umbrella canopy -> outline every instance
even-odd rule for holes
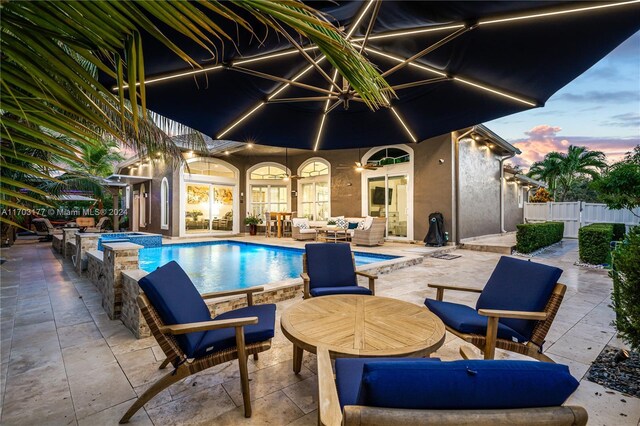
[[[311,6],[322,10],[333,23],[343,28],[348,39],[376,65],[396,92],[397,98],[390,98],[390,107],[374,111],[368,109],[313,45],[307,44],[298,37],[267,32],[261,24],[255,23],[256,34],[252,35],[225,22],[219,22],[231,34],[237,34],[238,46],[220,45],[216,58],[202,58],[203,71],[186,69],[185,64],[159,44],[145,39],[145,66],[147,73],[147,106],[154,111],[217,139],[255,142],[266,145],[312,149],[336,149],[415,142],[531,108],[542,107],[549,97],[589,68],[640,29],[640,2],[611,3],[474,1],[470,2],[415,1],[411,2],[370,0],[365,2],[310,2]],[[198,46],[190,45],[176,36],[178,44],[196,59],[204,54]],[[162,29],[171,36],[171,29]]]

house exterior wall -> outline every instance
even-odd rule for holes
[[[414,210],[413,214],[414,226],[414,240],[423,240],[429,229],[428,217],[430,213],[439,212],[443,214],[445,221],[445,231],[452,235],[454,193],[452,168],[453,164],[453,155],[451,134],[446,134],[423,141],[419,144],[411,145],[415,152],[414,173]],[[441,164],[440,159],[444,160]]]
[[[500,233],[500,159],[487,148],[481,148],[473,139],[462,139],[459,144],[459,221],[458,238],[462,239]]]
[[[445,219],[445,229],[449,234],[452,241],[455,237],[453,227],[456,203],[454,144],[455,133],[443,135],[409,146],[413,151],[413,240],[421,241],[428,231],[428,215],[433,212],[441,212]],[[458,231],[460,239],[500,233],[500,157],[468,138],[459,143],[459,222]],[[120,173],[138,176],[152,176],[151,180],[143,183],[149,195],[146,201],[147,227],[138,227],[140,231],[163,234],[168,237],[180,237],[180,212],[185,195],[181,183],[181,167],[156,159],[149,165],[138,167],[134,170],[124,169]],[[362,190],[362,178],[352,165],[365,154],[364,150],[346,149],[339,150],[311,152],[289,156],[287,165],[292,174],[296,174],[300,166],[311,157],[319,157],[329,162],[331,178],[330,190],[331,216],[343,215],[347,217],[363,217]],[[242,154],[217,157],[239,169],[238,181],[239,210],[235,217],[239,222],[238,232],[247,232],[244,222],[250,202],[247,185],[247,171],[257,164],[267,162],[285,165],[285,155],[252,155],[246,149]],[[517,184],[505,184],[505,227],[507,231],[515,230],[515,225],[522,222],[523,209],[518,207]],[[163,230],[160,223],[161,185],[163,178],[167,178],[170,190],[170,207],[169,230]],[[298,179],[293,179],[290,184],[290,211],[298,211],[298,198],[295,194],[298,189]],[[131,185],[129,218],[132,223],[133,193],[140,190],[141,183]]]
[[[505,198],[504,209],[505,209],[504,230],[508,232],[516,231],[516,225],[523,223],[524,208],[520,208],[518,202],[518,192],[523,192],[522,186],[513,182],[508,182],[505,186],[505,190],[504,194]]]

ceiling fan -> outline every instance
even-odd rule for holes
[[[376,170],[379,166],[378,164],[368,163],[363,163],[360,161],[355,161],[355,164],[352,166],[342,164],[338,165],[338,167],[336,168],[342,169],[355,168],[356,171],[360,172],[364,170]],[[358,153],[358,160],[360,160],[361,159],[360,150],[359,148]]]

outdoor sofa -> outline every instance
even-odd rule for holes
[[[583,407],[561,406],[579,385],[578,381],[571,376],[567,366],[529,361],[497,360],[466,360],[443,362],[436,358],[338,358],[335,362],[335,380],[329,350],[320,346],[317,351],[319,398],[319,423],[324,426],[377,425],[393,426],[408,425],[468,425],[481,426],[498,425],[581,426],[586,424],[588,416]]]

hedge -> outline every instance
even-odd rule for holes
[[[608,263],[610,251],[610,244],[614,239],[614,226],[611,224],[596,223],[581,228],[579,231],[579,257],[581,262],[597,265]]]
[[[613,268],[609,274],[613,279],[613,306],[616,313],[615,326],[623,340],[630,344],[631,348],[637,351],[640,350],[640,269],[638,265],[640,261],[640,225],[631,228],[623,243],[618,244],[613,254]]]
[[[562,240],[564,231],[564,222],[545,222],[543,223],[537,223],[521,224],[517,225],[516,242],[516,250],[521,253],[529,253],[541,248],[545,247]]]

